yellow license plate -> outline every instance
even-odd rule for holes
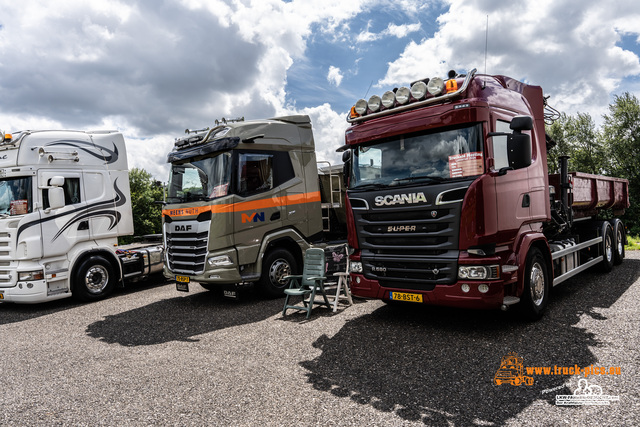
[[[190,278],[187,276],[176,276],[176,282],[184,283],[188,283],[190,282]]]
[[[392,300],[412,302],[418,302],[422,303],[423,302],[423,298],[422,294],[405,293],[399,292],[390,292],[390,299]]]

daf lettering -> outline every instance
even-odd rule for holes
[[[178,232],[186,232],[191,231],[192,227],[191,225],[176,225],[175,227],[175,231]]]
[[[427,203],[426,197],[422,191],[417,193],[401,194],[381,196],[377,196],[375,199],[375,206],[392,206],[398,204],[402,205],[407,204],[423,203]]]

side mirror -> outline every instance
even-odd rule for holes
[[[65,206],[65,198],[63,186],[66,179],[62,176],[55,176],[49,179],[48,195],[49,205],[49,209],[57,209],[61,208]]]
[[[517,116],[512,119],[510,125],[510,129],[517,132],[522,131],[529,130],[533,130],[533,119],[529,116]]]
[[[351,159],[351,150],[345,150],[342,155],[342,161],[345,163],[349,162]]]
[[[54,187],[49,189],[48,193],[49,205],[49,209],[55,210],[61,208],[65,206],[65,200],[64,189],[60,187]]]
[[[343,181],[346,187],[348,186],[348,182],[350,174],[351,166],[351,150],[347,150],[343,152],[342,157],[342,161],[344,162],[343,167]]]
[[[514,169],[521,169],[530,166],[532,162],[532,152],[531,139],[528,134],[514,133],[507,136],[507,151],[509,166]]]

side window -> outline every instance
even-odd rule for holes
[[[81,202],[80,189],[80,178],[66,178],[63,186],[65,197],[65,205],[69,205],[76,204]],[[43,209],[49,208],[48,189],[43,189]]]
[[[494,167],[496,171],[504,167],[508,167],[509,166],[507,150],[507,136],[497,136],[492,138],[493,145],[494,161]],[[499,132],[510,133],[512,132],[509,127],[510,123],[502,120],[497,120],[495,132]]]
[[[274,185],[273,157],[271,154],[241,153],[239,157],[238,179],[239,187],[239,195],[245,196],[255,194],[273,189]]]

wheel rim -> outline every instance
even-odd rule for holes
[[[622,232],[620,227],[618,227],[618,229],[616,233],[617,249],[618,255],[622,255],[624,250],[624,246]]]
[[[543,268],[539,262],[535,262],[531,268],[530,281],[531,298],[533,302],[536,306],[540,306],[543,302],[545,289],[545,281]]]
[[[281,287],[285,286],[287,282],[284,278],[286,276],[291,275],[291,267],[287,261],[283,259],[277,259],[271,264],[269,272],[269,277],[270,281],[273,285],[277,287]]]
[[[613,258],[613,248],[612,237],[610,233],[607,233],[606,237],[605,238],[605,252],[606,258],[608,262],[611,262]]]
[[[88,269],[85,276],[85,286],[88,291],[93,294],[98,294],[104,291],[108,283],[109,279],[109,274],[106,268],[100,265],[96,265]]]

